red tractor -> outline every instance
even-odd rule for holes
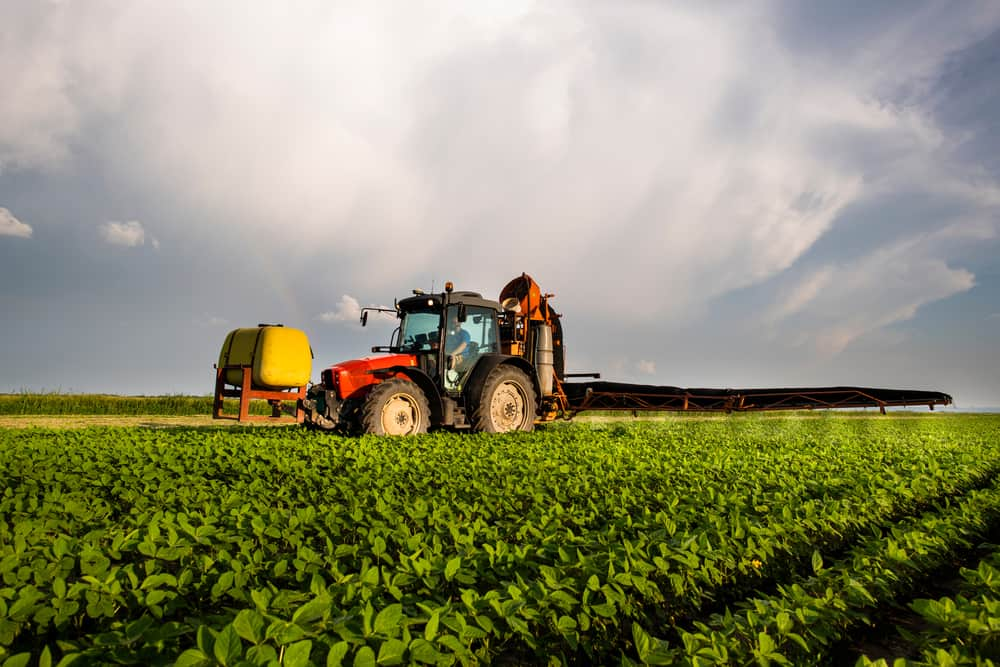
[[[536,421],[554,418],[566,405],[560,382],[563,375],[562,333],[558,315],[548,307],[548,299],[529,276],[523,274],[504,287],[499,302],[483,298],[479,293],[455,290],[449,281],[441,294],[413,290],[413,296],[398,301],[392,311],[400,322],[388,346],[374,346],[371,351],[380,355],[338,363],[322,371],[320,384],[311,386],[303,403],[306,424],[317,428],[388,435],[419,434],[437,426],[493,433],[532,429]],[[369,312],[388,309],[367,308],[362,311],[361,322],[366,325]]]

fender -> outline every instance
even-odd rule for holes
[[[443,408],[441,395],[431,377],[419,368],[412,366],[393,366],[372,372],[377,375],[405,376],[421,389],[428,401],[430,412],[430,422],[433,427],[441,424],[443,419]]]
[[[466,405],[470,406],[475,404],[481,394],[483,386],[490,372],[500,365],[504,364],[511,365],[523,371],[531,381],[536,395],[536,404],[533,411],[538,415],[538,408],[541,402],[541,394],[536,372],[532,365],[520,357],[500,354],[487,354],[480,357],[470,374],[469,379],[466,383],[463,393]]]

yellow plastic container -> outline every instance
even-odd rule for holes
[[[312,354],[306,334],[301,330],[279,326],[259,326],[233,330],[227,336],[220,352],[218,367],[233,366],[252,366],[252,387],[264,389],[283,389],[304,386],[310,381]],[[226,370],[225,379],[228,384],[242,386],[242,370]]]

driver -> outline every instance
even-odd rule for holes
[[[454,369],[461,363],[463,353],[466,351],[471,340],[470,334],[462,328],[458,318],[457,311],[453,310],[449,315],[448,320],[448,327],[445,342],[445,352],[449,357],[449,369]]]

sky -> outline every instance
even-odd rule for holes
[[[219,348],[230,329],[274,321],[306,330],[315,353],[314,372],[388,342],[393,322],[357,323],[360,306],[390,304],[415,288],[440,290],[446,280],[494,299],[507,281],[527,271],[563,313],[568,371],[600,371],[605,379],[700,387],[869,386],[945,390],[964,408],[1000,406],[1000,3],[990,0],[961,2],[627,1],[327,2],[0,0],[0,392],[47,391],[134,394],[211,393]]]

